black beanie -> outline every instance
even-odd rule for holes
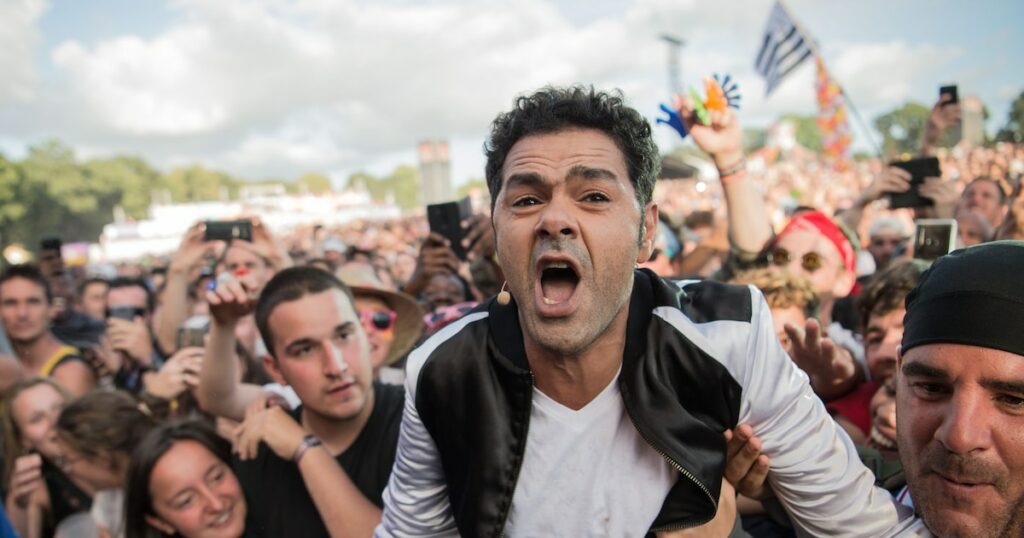
[[[916,346],[934,343],[955,343],[1001,350],[1024,356],[1024,241],[997,241],[962,249],[940,258],[923,274],[917,286],[906,296],[906,315],[901,349],[903,353]]]

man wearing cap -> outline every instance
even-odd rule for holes
[[[1000,241],[959,250],[936,261],[907,298],[903,337],[898,364],[896,407],[898,448],[917,517],[904,523],[897,536],[1024,537],[1024,334],[1019,323],[1024,316],[1024,287],[1020,285],[1024,258],[1024,241]]]

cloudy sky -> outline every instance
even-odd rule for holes
[[[19,159],[29,146],[49,138],[62,139],[85,157],[136,154],[164,169],[196,162],[249,178],[294,177],[308,171],[324,171],[339,183],[357,169],[384,174],[400,163],[415,163],[414,147],[420,139],[450,139],[455,182],[482,175],[481,145],[490,120],[518,94],[548,84],[591,83],[604,88],[620,87],[633,105],[653,119],[660,101],[668,101],[667,47],[657,36],[668,32],[687,40],[680,63],[685,84],[713,72],[730,72],[739,80],[744,94],[743,123],[763,127],[784,112],[814,113],[813,66],[808,61],[767,100],[752,66],[772,0],[703,1],[689,0],[520,0],[516,2],[400,0],[0,0],[0,152]],[[1024,2],[933,0],[833,2],[790,0],[787,4],[819,44],[826,61],[867,120],[910,99],[931,104],[941,83],[959,83],[961,96],[977,94],[992,111],[991,129],[1004,122],[1010,101],[1024,89]],[[659,126],[658,142],[665,149],[676,144],[674,132]],[[863,132],[855,127],[857,148],[870,148]]]

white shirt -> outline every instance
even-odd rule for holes
[[[886,536],[899,520],[889,492],[873,486],[874,476],[860,461],[852,441],[833,421],[811,389],[806,374],[799,370],[781,347],[770,318],[770,310],[761,293],[751,286],[750,320],[743,321],[719,319],[696,322],[674,307],[662,306],[652,310],[659,323],[665,323],[725,367],[742,389],[738,424],[749,423],[762,442],[762,452],[772,460],[767,481],[793,521],[797,535],[832,536]],[[488,312],[475,312],[464,317],[438,332],[409,355],[405,408],[393,471],[383,496],[385,506],[381,523],[374,536],[458,536],[449,500],[440,454],[415,405],[419,372],[438,347],[471,324],[487,322]],[[553,490],[547,501],[561,504],[563,496]],[[622,462],[622,467],[633,470],[632,462]]]
[[[564,536],[642,536],[649,530],[678,474],[638,433],[626,413],[616,377],[604,390],[583,408],[576,410],[563,406],[535,388],[525,455],[517,482],[505,533],[515,537]]]

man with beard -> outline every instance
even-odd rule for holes
[[[935,262],[908,297],[898,369],[896,408],[898,448],[917,517],[902,526],[897,536],[992,537],[1024,536],[1024,337],[1019,324],[1024,312],[1024,289],[1020,285],[1020,270],[1024,265],[1024,241],[1000,241],[959,250]]]
[[[897,521],[895,509],[884,491],[873,488],[871,473],[860,464],[850,440],[839,433],[800,371],[789,361],[776,336],[766,302],[755,289],[701,281],[680,286],[634,266],[651,256],[659,211],[651,199],[659,156],[648,123],[619,96],[577,87],[544,89],[516,100],[514,109],[496,118],[485,150],[498,261],[508,281],[505,291],[432,337],[409,355],[403,422],[395,466],[385,496],[385,511],[376,535],[549,536],[634,536],[690,528],[700,535],[714,535],[700,526],[728,514],[731,491],[722,483],[727,453],[724,432],[749,423],[772,464],[770,484],[801,532],[816,535],[881,535]],[[729,181],[744,181],[740,127],[731,114],[712,112],[710,125],[691,124],[691,132]]]

